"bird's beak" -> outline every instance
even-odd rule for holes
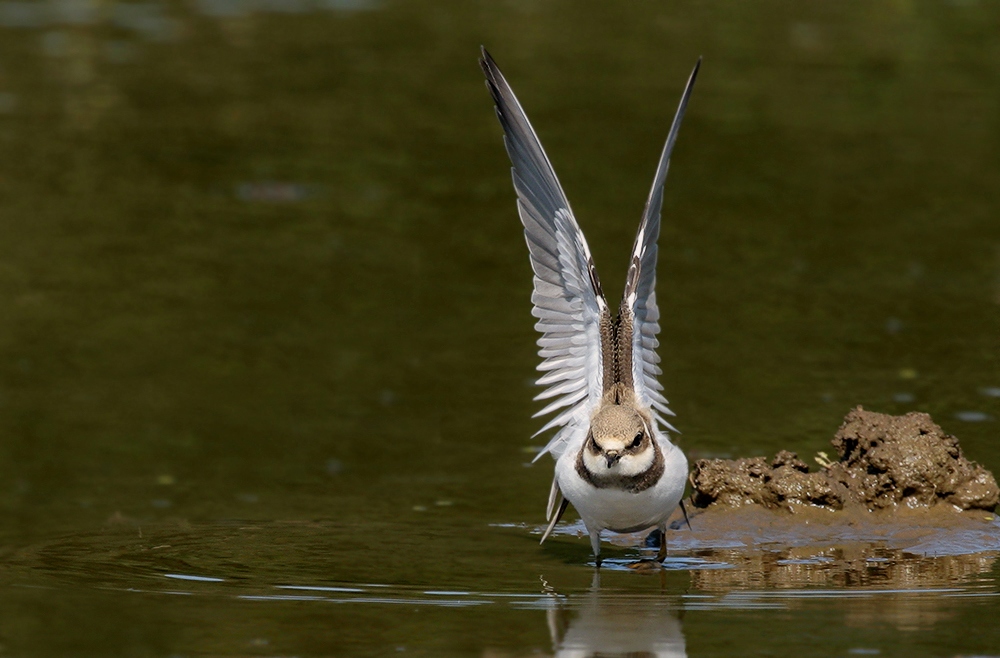
[[[609,450],[604,453],[606,460],[608,468],[612,467],[616,463],[617,463],[621,456],[618,450]]]

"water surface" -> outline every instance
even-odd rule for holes
[[[639,540],[607,546],[611,566],[595,577],[587,542],[569,527],[541,548],[536,544],[551,472],[545,460],[531,468],[535,356],[530,273],[500,134],[476,61],[480,43],[492,49],[539,131],[586,233],[609,295],[624,282],[626,258],[680,89],[697,56],[705,60],[667,181],[659,275],[664,383],[688,457],[748,456],[792,448],[810,462],[854,405],[885,412],[926,411],[960,440],[967,456],[1000,471],[1000,228],[1000,56],[995,35],[999,9],[985,3],[812,4],[649,3],[410,3],[375,1],[0,2],[0,599],[0,651],[25,655],[386,655],[524,655],[573,649],[670,655],[1000,655],[997,552],[987,542],[941,556],[868,538],[797,545],[685,546],[681,529],[665,573],[645,577],[622,566],[645,554]]]

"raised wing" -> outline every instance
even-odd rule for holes
[[[657,249],[664,186],[670,163],[670,157],[701,63],[700,57],[690,75],[683,93],[663,150],[633,248],[620,313],[632,315],[632,378],[638,401],[651,409],[656,420],[672,430],[676,431],[662,416],[673,415],[662,392],[663,388],[657,378],[662,372],[658,364],[660,359],[655,350],[659,345],[656,335],[659,331],[659,313],[655,297]]]
[[[536,458],[550,451],[557,459],[571,438],[584,431],[602,396],[602,373],[600,323],[609,313],[589,249],[549,160],[517,99],[490,55],[483,48],[481,62],[505,137],[505,145],[513,166],[512,173],[519,211],[534,273],[533,314],[539,320],[534,327],[543,334],[538,341],[542,362],[537,368],[545,373],[536,382],[548,387],[535,399],[552,401],[534,416],[561,410],[538,433],[556,427],[560,429]]]

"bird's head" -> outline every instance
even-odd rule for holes
[[[643,472],[651,466],[655,457],[650,421],[631,404],[604,404],[593,417],[583,455],[584,464],[590,472],[596,475],[608,475],[633,476]]]

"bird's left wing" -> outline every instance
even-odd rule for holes
[[[664,419],[663,415],[673,415],[662,392],[663,387],[657,378],[662,372],[658,364],[660,359],[655,350],[658,346],[659,316],[655,295],[657,249],[664,185],[669,167],[671,154],[701,63],[700,57],[689,77],[665,143],[633,249],[620,313],[632,315],[632,380],[639,402],[651,409],[655,418],[667,428],[677,431]]]
[[[602,369],[600,323],[609,313],[589,248],[551,165],[530,123],[513,92],[490,55],[483,49],[481,62],[505,137],[505,145],[513,166],[512,173],[519,211],[534,273],[533,314],[538,320],[535,326],[542,335],[538,341],[543,362],[537,368],[545,373],[536,382],[547,387],[536,399],[552,401],[535,416],[560,410],[538,433],[556,427],[560,429],[535,459],[550,451],[557,459],[571,438],[584,431],[602,396]]]

